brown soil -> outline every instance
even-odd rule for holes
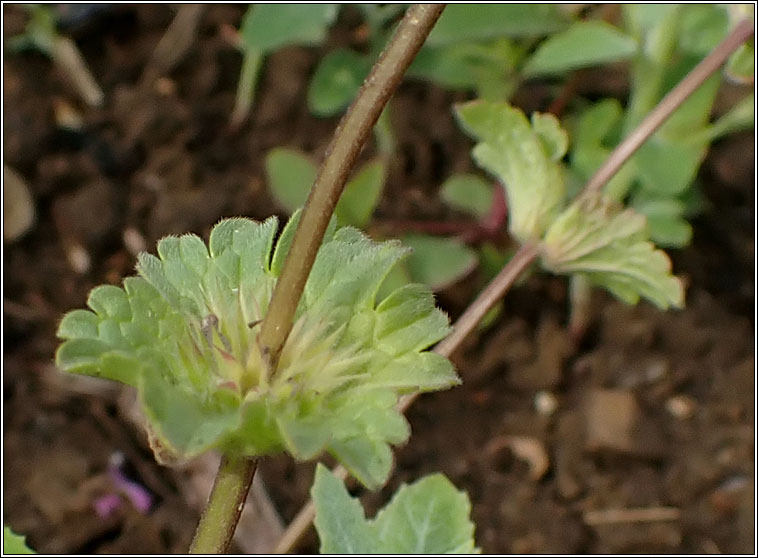
[[[149,249],[165,234],[191,231],[203,235],[222,217],[236,215],[264,218],[278,210],[266,191],[261,162],[267,150],[276,146],[293,146],[321,156],[337,120],[312,118],[305,104],[306,83],[323,49],[287,48],[267,58],[251,120],[236,133],[228,129],[241,57],[219,34],[220,24],[237,25],[244,6],[212,6],[204,12],[196,39],[181,64],[145,90],[139,78],[173,15],[169,6],[118,7],[72,32],[107,98],[103,109],[84,108],[63,75],[40,53],[4,54],[4,159],[28,181],[37,211],[36,225],[19,241],[4,244],[3,496],[4,522],[25,535],[32,546],[45,553],[184,553],[199,515],[180,495],[181,473],[156,465],[142,433],[125,415],[123,390],[58,374],[52,363],[57,322],[65,311],[83,306],[90,288],[104,282],[117,284],[134,269],[134,230]],[[699,175],[708,204],[694,223],[695,237],[690,248],[672,253],[676,272],[689,280],[686,310],[664,313],[644,304],[629,309],[601,293],[594,296],[592,326],[578,348],[566,334],[566,288],[564,279],[535,276],[508,296],[504,312],[491,328],[470,338],[454,358],[464,382],[460,388],[423,397],[408,414],[414,432],[408,445],[397,450],[397,470],[386,488],[363,499],[370,511],[383,504],[400,482],[410,482],[429,472],[441,471],[471,496],[478,543],[486,553],[754,553],[754,486],[754,144],[751,132],[715,144]],[[392,102],[398,149],[376,218],[441,219],[449,217],[435,189],[448,174],[472,169],[468,141],[451,119],[450,104],[466,98],[421,83],[406,83]],[[118,450],[127,456],[131,475],[154,494],[158,504],[145,516],[126,505],[106,520],[94,515],[92,501],[112,489],[106,472],[110,456]],[[314,464],[295,465],[283,457],[263,461],[259,471],[283,520],[289,521],[305,500]],[[439,294],[440,304],[455,317],[474,296],[479,283],[469,278]],[[84,123],[80,131],[66,131],[55,124],[61,102],[77,108]],[[5,39],[23,29],[25,15],[17,6],[4,6]],[[349,12],[333,31],[328,48],[354,40]],[[84,250],[92,264],[74,270],[70,253]],[[639,509],[652,515],[641,520],[609,513]],[[317,547],[312,533],[299,550],[312,553]],[[545,98],[543,88],[517,98]]]

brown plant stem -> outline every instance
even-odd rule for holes
[[[648,115],[615,149],[587,183],[581,195],[588,196],[598,193],[620,168],[657,129],[705,80],[717,70],[738,47],[754,33],[754,25],[752,20],[746,20],[738,24],[728,36],[704,59],[694,68],[687,75],[677,86],[668,93]]]
[[[255,458],[223,456],[208,501],[201,517],[189,550],[190,554],[221,554],[226,553],[232,539],[256,470],[257,462]]]
[[[387,47],[364,82],[354,102],[339,124],[306,203],[280,277],[276,284],[268,310],[262,324],[259,339],[262,354],[266,360],[271,373],[276,370],[279,355],[292,326],[294,315],[304,287],[332,214],[352,168],[365,142],[386,104],[398,86],[404,74],[443,10],[445,5],[419,4],[409,8]]]
[[[536,259],[538,255],[538,245],[532,242],[524,243],[498,274],[477,297],[474,301],[458,319],[454,324],[452,332],[443,340],[435,346],[433,351],[448,358],[456,349],[461,342],[476,326],[486,314],[511,287],[518,278]]]

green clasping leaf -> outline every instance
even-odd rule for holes
[[[570,205],[555,221],[546,233],[542,246],[542,263],[547,270],[560,274],[578,274],[586,276],[592,283],[604,287],[624,302],[635,304],[641,295],[663,310],[670,306],[681,308],[684,303],[684,291],[682,282],[671,274],[671,263],[666,254],[658,249],[649,241],[645,217],[630,209],[620,211],[605,199],[597,198],[579,200]]]
[[[274,244],[278,221],[273,218],[261,223],[239,218],[222,221],[211,231],[209,247],[194,235],[163,238],[158,244],[158,257],[141,253],[137,268],[140,276],[125,279],[123,289],[108,285],[95,288],[87,301],[91,310],[74,310],[63,318],[57,334],[64,340],[56,354],[57,365],[66,371],[113,379],[135,387],[147,418],[150,443],[161,464],[187,459],[213,448],[231,455],[258,456],[286,451],[298,459],[310,459],[325,451],[334,454],[363,484],[374,489],[384,482],[393,463],[390,445],[404,442],[409,435],[409,426],[396,407],[401,394],[448,388],[459,381],[448,359],[423,351],[444,337],[449,329],[447,317],[437,309],[428,287],[406,286],[379,300],[376,295],[387,274],[410,252],[397,241],[377,243],[351,227],[337,229],[334,218],[326,233],[275,372],[267,370],[257,342],[258,323],[265,314],[301,213],[298,209]]]

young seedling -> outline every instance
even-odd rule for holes
[[[84,102],[93,107],[98,107],[102,105],[104,98],[104,94],[89,70],[75,43],[69,38],[58,33],[56,27],[56,20],[53,8],[47,6],[30,4],[25,6],[30,16],[29,21],[23,34],[13,37],[9,41],[9,46],[12,50],[19,51],[26,49],[36,49],[48,55],[75,87]]]
[[[255,91],[263,60],[266,55],[287,45],[311,45],[318,44],[324,40],[328,27],[336,18],[339,5],[329,4],[289,5],[283,4],[260,4],[250,6],[244,16],[240,31],[240,45],[243,55],[242,67],[235,104],[231,118],[231,125],[238,128],[248,116],[253,103]]]

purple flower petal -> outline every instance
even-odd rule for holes
[[[109,469],[109,473],[115,487],[129,499],[134,508],[143,514],[149,512],[152,505],[152,496],[148,490],[140,484],[131,480],[125,475],[121,469],[124,461],[120,453],[116,452],[112,457]]]
[[[97,515],[102,518],[106,518],[112,515],[122,504],[121,497],[115,493],[110,493],[97,498],[93,503],[93,507]]]

